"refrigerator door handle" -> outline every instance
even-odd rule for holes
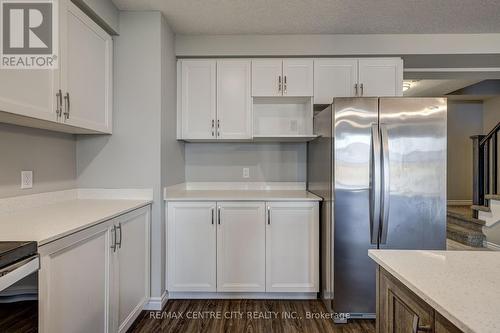
[[[380,242],[382,244],[386,244],[387,240],[389,218],[390,196],[390,166],[389,155],[388,138],[387,127],[385,124],[381,124],[381,135],[382,157],[382,189],[381,216],[380,221],[381,219]]]
[[[381,150],[379,130],[379,126],[376,124],[372,124],[371,133],[371,143],[370,166],[370,238],[372,244],[378,244],[380,228],[381,191],[381,183],[380,179],[381,175]]]

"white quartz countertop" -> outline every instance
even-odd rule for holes
[[[0,241],[37,241],[39,246],[43,245],[76,232],[108,220],[123,214],[150,204],[151,200],[91,199],[73,199],[45,205],[39,207],[23,209],[10,213],[4,213],[0,214]]]
[[[439,251],[369,250],[369,256],[378,264],[399,280],[411,290],[456,326],[465,332],[500,333],[500,252],[492,251]]]
[[[305,190],[223,190],[196,190],[177,189],[173,190],[165,190],[165,200],[168,201],[321,201],[321,198]]]

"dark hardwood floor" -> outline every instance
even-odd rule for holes
[[[144,311],[130,328],[129,332],[140,333],[166,332],[193,333],[203,332],[210,333],[243,332],[284,333],[305,332],[309,333],[322,332],[347,333],[375,333],[375,320],[353,320],[346,324],[334,324],[330,318],[320,318],[321,314],[328,314],[321,300],[295,300],[291,301],[285,300],[169,300],[162,311],[154,312]]]

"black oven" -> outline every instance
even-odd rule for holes
[[[0,332],[37,332],[38,328],[38,272],[40,265],[36,242],[12,242],[0,241]]]

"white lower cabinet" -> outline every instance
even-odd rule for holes
[[[234,291],[243,292],[265,292],[265,241],[264,202],[218,202],[217,248],[217,291],[222,292]]]
[[[167,288],[169,292],[256,292],[280,292],[313,293],[319,291],[319,247],[318,202],[277,202],[226,201],[222,202],[167,202],[167,270]]]
[[[111,268],[114,260],[112,246],[112,222],[104,223],[67,237],[39,248],[41,264],[39,275],[39,332],[109,332],[112,322],[110,311],[111,282],[114,278],[114,273]]]
[[[167,207],[167,238],[168,242],[167,257],[167,285],[169,291],[188,291],[199,292],[216,291],[216,224],[215,218],[216,202],[168,202]]]
[[[318,202],[268,202],[267,207],[266,254],[266,292],[317,292],[319,288],[319,240],[318,217]]]
[[[42,246],[39,248],[41,267],[39,273],[39,332],[117,332],[126,331],[139,314],[149,297],[149,239],[150,207],[147,206]]]
[[[143,210],[138,210],[122,216],[117,219],[118,225],[116,231],[118,245],[116,249],[117,260],[115,285],[116,287],[115,292],[118,299],[115,305],[117,308],[118,332],[126,332],[130,326],[140,313],[149,298],[150,292],[150,255],[149,246],[150,225],[149,208],[147,211]]]

